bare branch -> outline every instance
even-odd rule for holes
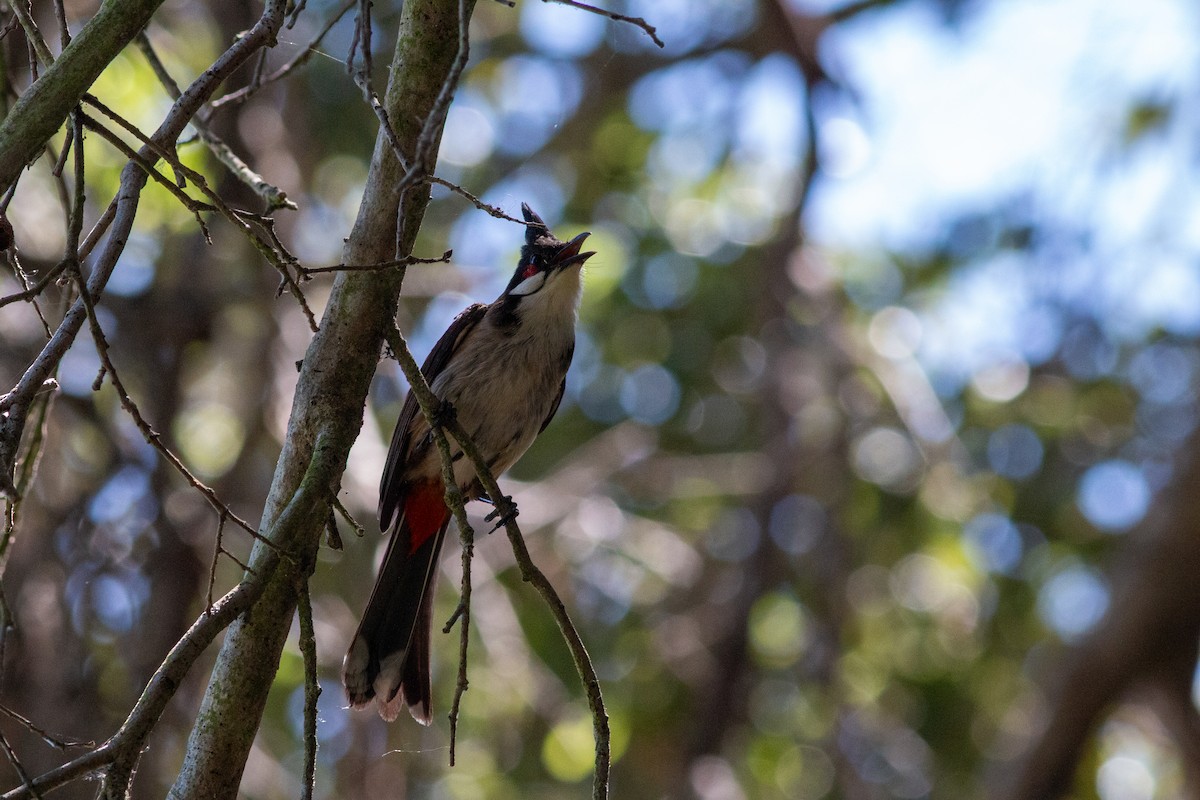
[[[516,519],[517,507],[501,491],[489,465],[469,435],[432,391],[399,331],[393,327],[388,333],[387,341],[410,384],[422,412],[428,421],[443,462],[443,479],[447,487],[446,498],[461,527],[465,524],[465,512],[461,511],[462,497],[453,478],[453,462],[446,434],[452,436],[458,446],[471,462],[484,489],[495,505],[497,514],[506,529],[523,580],[532,584],[547,605],[566,642],[585,690],[592,717],[596,751],[593,790],[593,800],[607,799],[611,756],[610,732],[599,681],[584,644],[564,604],[552,585],[530,557]],[[464,662],[460,661],[460,679],[465,685]],[[464,630],[468,620],[464,610]],[[465,657],[460,649],[460,659]]]
[[[210,608],[200,615],[167,656],[151,678],[138,701],[118,731],[103,745],[32,780],[30,785],[18,787],[0,796],[0,800],[23,800],[59,787],[108,765],[121,764],[131,769],[139,756],[147,738],[195,662],[217,635],[257,600],[267,580],[279,563],[279,555],[271,555],[270,560],[257,574],[246,578]]]
[[[0,411],[7,411],[0,419],[0,494],[12,495],[11,473],[32,398],[51,376],[86,320],[87,310],[81,298],[67,311],[54,334],[11,391],[0,397]],[[175,103],[151,139],[159,149],[170,146],[216,88],[260,48],[274,42],[275,32],[282,19],[285,0],[270,0],[262,18],[245,34],[239,38],[194,81]],[[101,295],[128,240],[137,212],[140,194],[149,178],[138,164],[130,163],[123,170],[112,223],[112,230],[103,251],[93,266],[88,282],[89,292],[95,300]],[[84,35],[105,19],[113,4],[106,4],[83,32],[73,40],[70,50],[76,52],[99,34],[89,39]],[[9,124],[19,115],[20,102],[0,127],[0,153],[4,152],[4,136]],[[0,163],[0,178],[9,169],[15,177],[24,165],[23,155],[18,164]],[[145,159],[155,154],[154,148],[143,146],[140,153]],[[55,64],[56,69],[68,60],[65,52]],[[34,94],[31,90],[22,96],[22,104]],[[157,0],[142,0],[153,5]]]
[[[41,739],[50,746],[62,751],[72,747],[95,747],[96,742],[76,740],[50,733],[38,726],[29,719],[4,705],[0,703],[0,712],[15,720],[22,726]]]
[[[430,174],[426,179],[429,183],[442,186],[464,197],[479,209],[496,218],[503,219],[523,225],[528,225],[525,221],[518,219],[507,214],[501,209],[486,203],[464,188],[457,184]]]
[[[28,5],[20,0],[8,0],[8,4],[38,59],[43,65],[48,67],[52,65],[55,59],[50,52],[47,44],[30,12]]]
[[[212,101],[209,105],[214,111],[226,105],[243,103],[265,86],[283,79],[302,66],[317,52],[320,44],[328,33],[347,12],[357,4],[358,0],[346,0],[340,8],[335,10],[318,33],[302,51],[282,66],[253,84],[234,91]],[[301,1],[294,13],[290,26],[303,4]]]
[[[642,17],[632,17],[596,7],[576,0],[543,0],[543,2],[552,2],[566,5],[606,17],[615,21],[624,22],[634,25],[642,29],[659,48],[664,48],[665,44],[657,35],[656,27],[652,26]]]
[[[296,265],[302,280],[307,280],[316,274],[359,271],[373,271],[384,270],[416,264],[448,263],[452,256],[453,250],[447,250],[439,257],[431,258],[411,256],[368,265],[339,264],[331,266],[312,268]]]
[[[0,746],[9,762],[20,778],[22,785],[32,793],[35,798],[40,798],[40,795],[34,787],[28,774],[4,734],[0,731]]]
[[[317,704],[321,691],[317,675],[317,655],[311,598],[307,581],[301,580],[298,593],[299,647],[303,657],[304,669],[304,731],[303,735],[305,755],[301,800],[312,800],[314,791],[317,748]]]
[[[207,115],[202,110],[191,122],[201,138],[221,163],[225,165],[232,175],[261,197],[267,204],[267,213],[283,208],[295,210],[297,205],[287,197],[286,193],[267,181],[244,162],[207,124]],[[143,30],[134,40],[170,96],[177,100],[180,95],[179,89],[155,51],[149,39]],[[259,55],[265,55],[264,49]]]
[[[311,330],[317,330],[315,316],[296,280],[288,269],[297,262],[275,234],[273,217],[232,208],[211,188],[203,175],[182,163],[177,154],[171,150],[160,146],[134,126],[91,95],[86,95],[85,100],[139,139],[159,157],[166,161],[178,175],[191,181],[210,201],[211,206],[198,203],[155,170],[154,178],[164,185],[190,210],[217,210],[249,238],[250,242],[281,275],[281,292],[285,287],[298,302],[307,317]],[[266,233],[269,241],[264,241],[254,233],[248,222],[256,222]],[[137,159],[144,169],[153,170],[146,159]],[[131,152],[118,140],[113,143],[127,153]],[[207,240],[207,229],[197,215]]]

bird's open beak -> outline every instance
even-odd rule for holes
[[[593,252],[580,252],[584,242],[591,233],[585,232],[580,234],[564,245],[555,256],[551,265],[558,270],[572,265],[581,264],[596,253]]]

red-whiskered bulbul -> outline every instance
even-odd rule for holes
[[[515,463],[554,416],[562,398],[575,340],[575,327],[581,294],[581,266],[593,253],[580,251],[588,232],[565,243],[554,237],[540,217],[522,203],[527,228],[518,266],[505,291],[491,305],[475,304],[460,312],[430,352],[421,369],[435,395],[451,408],[497,476]],[[403,703],[420,724],[431,723],[430,646],[432,607],[438,557],[452,513],[445,503],[441,459],[427,422],[410,390],[397,421],[380,486],[379,517],[381,529],[392,532],[377,579],[343,666],[343,679],[351,706],[360,708],[375,699],[384,720],[395,720]],[[455,479],[467,499],[487,499],[472,465],[450,437]]]

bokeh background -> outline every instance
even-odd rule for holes
[[[1118,634],[1119,609],[1164,613],[1171,568],[1200,564],[1200,530],[1186,527],[1200,375],[1199,11],[1185,0],[613,0],[605,6],[653,23],[665,49],[634,27],[552,3],[479,1],[471,27],[471,62],[449,116],[437,173],[512,213],[528,201],[561,237],[592,231],[578,345],[560,415],[508,477],[534,557],[563,593],[601,674],[613,731],[615,798],[979,798],[1022,771],[1043,733],[1091,685],[1099,695],[1071,784],[1072,797],[1129,800],[1180,797],[1186,790],[1199,610],[1183,603],[1172,633],[1127,683],[1089,682],[1098,637],[1116,654],[1143,646]],[[8,548],[2,591],[16,628],[6,635],[0,701],[58,735],[102,741],[116,729],[165,652],[204,607],[218,522],[207,504],[147,447],[108,387],[92,391],[100,361],[83,335],[62,364],[38,474]],[[435,724],[429,729],[345,710],[338,670],[382,545],[372,516],[383,457],[406,387],[394,362],[382,361],[341,497],[369,532],[323,554],[312,584],[321,679],[318,797],[579,798],[590,792],[591,726],[569,656],[547,612],[516,573],[503,536],[478,543],[470,673],[454,769],[446,766],[458,634],[435,638]],[[116,363],[145,415],[186,463],[246,519],[257,520],[278,451],[309,326],[247,241],[215,219],[211,246],[170,195],[150,187],[132,240],[100,305]],[[377,122],[345,70],[354,12],[339,21],[303,70],[214,115],[212,123],[254,168],[300,206],[277,214],[280,237],[308,267],[338,263],[362,190]],[[436,186],[417,254],[454,250],[453,264],[409,268],[399,322],[419,358],[466,303],[491,300],[508,281],[523,231]],[[248,799],[298,797],[301,771],[302,663],[288,647],[242,789]],[[202,70],[257,13],[238,2],[168,0],[147,32],[181,82]],[[26,174],[8,211],[25,270],[44,270],[60,259],[66,230],[46,159]],[[174,777],[206,675],[198,668],[154,736],[135,783],[136,797],[160,797]],[[153,129],[171,102],[136,49],[107,69],[93,93],[141,126]],[[0,383],[9,387],[45,337],[32,308],[0,307]],[[108,202],[124,160],[95,135],[86,142],[96,214]],[[340,4],[311,0],[270,58],[275,65],[299,53]],[[31,773],[65,758],[7,717],[0,724]],[[184,152],[232,201],[257,210],[262,204],[196,144]],[[375,4],[376,79],[382,87],[398,9]],[[437,617],[447,618],[457,602],[458,548],[446,548]],[[27,55],[8,37],[10,80],[24,86]],[[214,574],[218,594],[238,579],[239,566],[223,557]],[[326,275],[303,287],[318,312],[329,284]],[[94,14],[94,3],[67,2],[75,26]],[[224,545],[242,555],[249,543],[228,528]],[[86,782],[55,796],[89,797]],[[0,294],[21,288],[5,270]]]

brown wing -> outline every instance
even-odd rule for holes
[[[379,518],[381,529],[385,531],[390,530],[404,491],[404,472],[413,443],[411,432],[419,410],[415,395],[410,389],[398,419],[393,435],[380,486],[379,498]],[[447,365],[467,334],[475,328],[485,315],[488,305],[474,304],[459,313],[431,350],[421,368],[422,373],[431,384]]]
[[[563,365],[564,378],[560,384],[557,394],[550,409],[539,430],[539,434],[545,430],[555,416],[565,392],[565,373],[569,366],[573,356],[574,344],[572,344],[566,354]]]
[[[565,377],[559,388],[555,399],[547,416],[539,429],[539,434],[545,430],[554,417],[561,403],[565,390]]]

